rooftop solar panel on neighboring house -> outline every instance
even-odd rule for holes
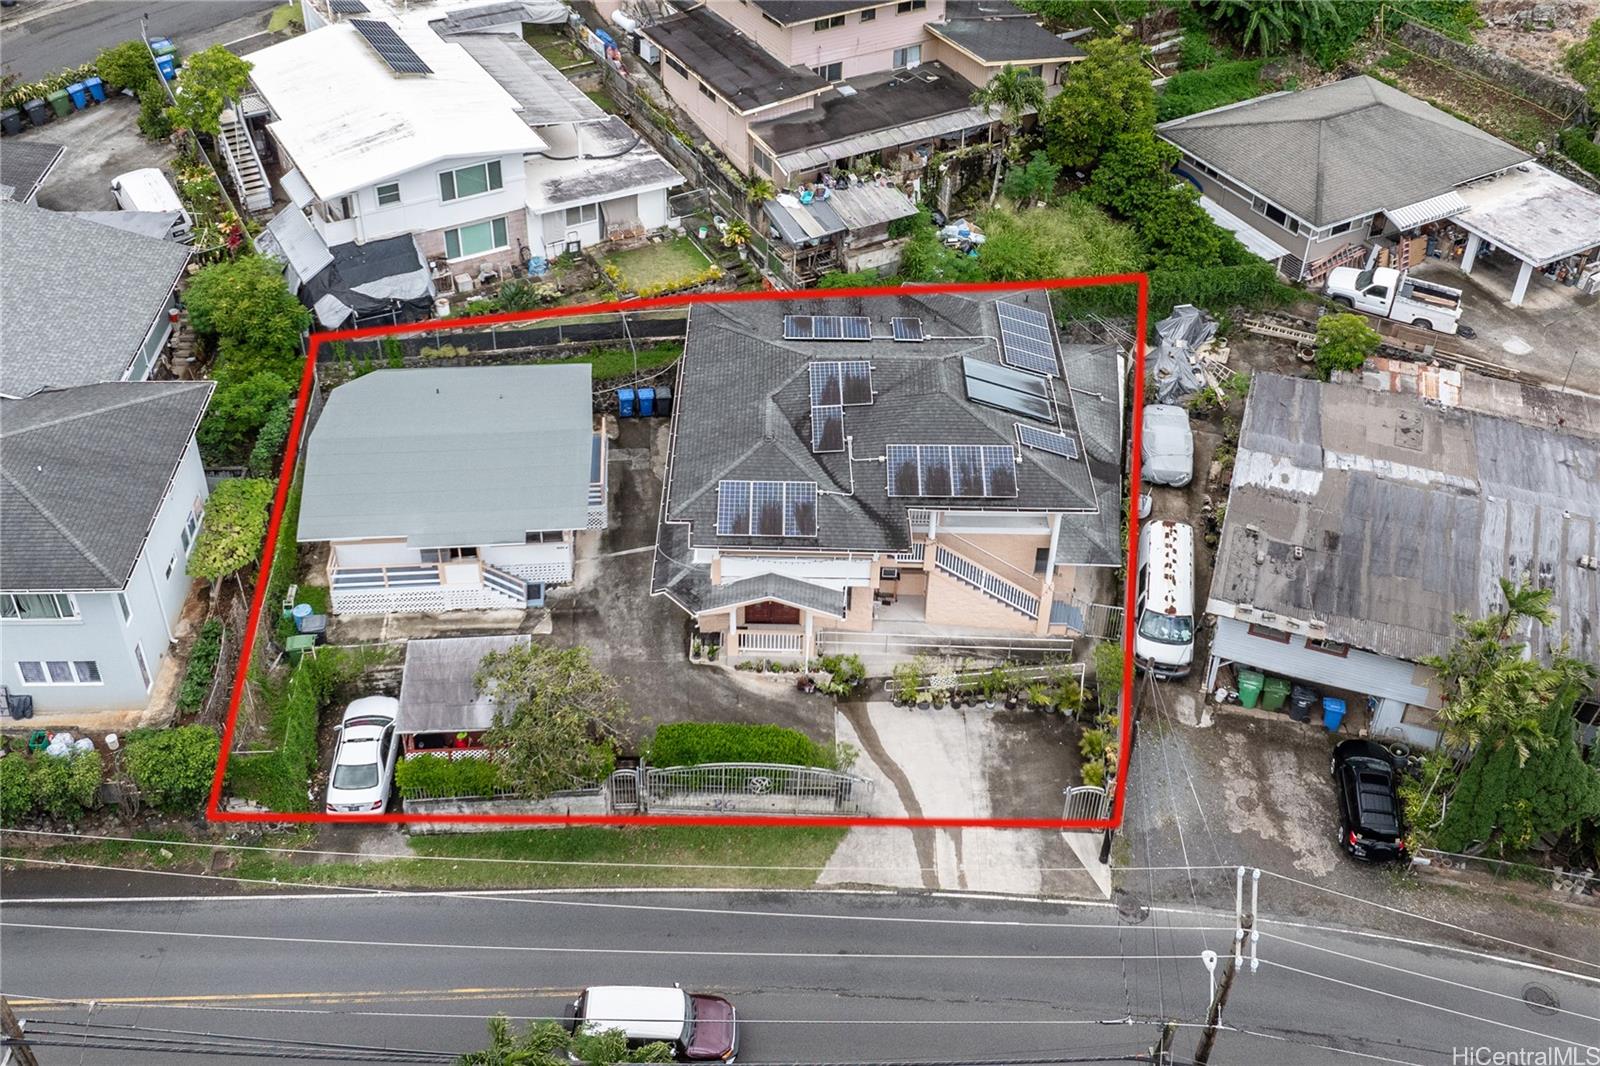
[[[756,536],[775,537],[782,536],[784,532],[784,482],[752,482],[751,534]]]
[[[1008,498],[1017,496],[1015,454],[1009,445],[889,445],[886,450],[888,473],[888,496],[894,497]]]
[[[886,449],[888,473],[888,496],[920,496],[920,482],[917,455],[917,447],[913,445],[889,445]]]
[[[1001,330],[1001,342],[1004,360],[1009,365],[1043,375],[1056,375],[1059,370],[1054,339],[1047,316],[1031,308],[1002,301],[996,304]]]
[[[812,452],[817,453],[833,453],[845,451],[844,432],[844,409],[842,405],[820,405],[811,408],[812,430]]]
[[[817,485],[813,482],[796,482],[731,480],[719,482],[717,532],[719,536],[813,537],[817,535]]]
[[[368,19],[352,19],[348,21],[396,74],[432,74],[432,70],[398,34],[390,25],[380,21]]]
[[[1023,446],[1073,459],[1079,458],[1080,453],[1076,437],[1065,433],[1043,430],[1038,427],[1017,423],[1016,428],[1019,443]]]
[[[784,339],[788,340],[803,339],[811,339],[814,333],[813,326],[813,317],[808,315],[785,315],[783,321]]]
[[[784,339],[789,340],[840,340],[867,341],[871,339],[870,319],[864,316],[817,315],[786,315],[784,319]]]
[[[735,535],[739,536],[748,535],[750,530],[750,481],[720,481],[718,489],[718,504],[717,533],[721,536]]]
[[[784,536],[817,537],[817,484],[810,482],[786,482],[785,487],[785,505]]]
[[[921,318],[896,317],[891,320],[891,326],[894,340],[898,342],[919,342],[926,339]]]
[[[841,364],[835,362],[814,362],[809,365],[811,406],[832,405],[842,404]]]
[[[330,10],[336,14],[358,14],[367,13],[370,9],[360,0],[330,0]]]
[[[1048,384],[1044,378],[964,356],[963,363],[967,396],[970,401],[1048,423],[1056,422]]]

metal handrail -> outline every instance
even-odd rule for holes
[[[936,544],[935,565],[941,570],[1006,605],[1032,618],[1037,619],[1039,610],[1038,598],[941,544]]]

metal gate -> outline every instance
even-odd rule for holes
[[[641,809],[639,798],[639,780],[642,770],[617,770],[608,779],[605,786],[605,793],[608,809],[615,813],[638,813]]]
[[[873,781],[822,768],[772,764],[724,763],[679,767],[618,770],[606,781],[607,808],[614,813],[660,811],[723,813],[850,815],[867,812],[875,789]]]
[[[1109,819],[1111,811],[1110,793],[1105,789],[1097,786],[1073,786],[1065,791],[1066,800],[1063,818],[1070,821],[1103,821]]]

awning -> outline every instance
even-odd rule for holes
[[[1224,616],[1218,616],[1210,653],[1214,658],[1327,688],[1337,688],[1418,706],[1437,708],[1438,698],[1416,680],[1417,667],[1411,663],[1350,647],[1342,656],[1307,648],[1301,635],[1289,635],[1289,642],[1251,635],[1249,623]]]
[[[296,207],[304,208],[316,199],[316,195],[298,169],[291,169],[284,173],[281,179],[281,184],[285,192]]]
[[[1468,204],[1454,189],[1442,194],[1405,206],[1385,210],[1384,214],[1400,231],[1408,230],[1441,219],[1453,216],[1467,210]]]
[[[1276,262],[1290,252],[1208,197],[1201,195],[1199,204],[1217,224],[1232,233],[1248,251],[1270,262]]]
[[[952,135],[962,131],[986,128],[999,119],[978,106],[952,113],[863,133],[829,144],[812,147],[779,156],[777,161],[782,170],[789,174],[826,167],[838,160],[904,145],[912,145]]]
[[[256,241],[261,251],[283,262],[292,273],[292,288],[296,289],[305,281],[314,277],[332,262],[334,256],[299,207],[291,206],[285,208],[269,222]]]

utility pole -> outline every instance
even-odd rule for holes
[[[8,999],[0,995],[0,1030],[4,1033],[5,1043],[13,1053],[16,1066],[38,1066],[38,1061],[31,1048],[26,1042],[26,1037],[11,1007]]]
[[[1251,870],[1252,880],[1250,906],[1246,911],[1243,893],[1246,868],[1241,866],[1236,869],[1236,922],[1233,950],[1226,963],[1220,981],[1214,982],[1204,1030],[1194,1056],[1195,1066],[1208,1066],[1223,1012],[1236,975],[1243,962],[1244,945],[1247,935],[1250,942],[1250,968],[1253,973],[1258,968],[1257,947],[1259,935],[1254,928],[1260,873],[1259,869]],[[1208,969],[1215,969],[1216,953],[1206,952]]]
[[[1171,1062],[1171,1048],[1177,1032],[1178,1022],[1170,1020],[1163,1023],[1162,1031],[1156,1043],[1151,1046],[1149,1052],[1150,1061],[1157,1066],[1168,1066]]]

